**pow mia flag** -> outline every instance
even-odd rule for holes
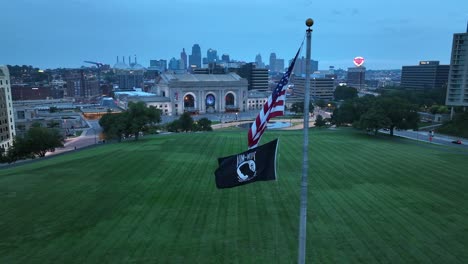
[[[230,188],[258,181],[276,180],[276,156],[278,139],[276,139],[263,145],[238,154],[226,157],[218,158],[218,163],[219,167],[216,169],[215,174],[216,186],[219,188]]]

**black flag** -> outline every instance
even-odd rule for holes
[[[218,158],[219,167],[216,169],[215,174],[216,186],[219,188],[230,188],[258,181],[276,180],[276,156],[278,139],[276,139],[263,145],[238,154],[226,157]]]

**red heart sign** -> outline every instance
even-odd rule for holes
[[[362,66],[364,62],[364,58],[362,57],[355,57],[353,60],[354,64],[358,67]]]

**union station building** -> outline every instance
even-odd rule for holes
[[[169,113],[176,115],[186,112],[195,113],[239,112],[248,110],[250,108],[248,98],[248,85],[247,80],[234,73],[220,74],[190,74],[186,73],[182,74],[163,73],[156,82],[153,91],[157,96],[168,98],[168,102],[170,105]]]

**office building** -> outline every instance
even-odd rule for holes
[[[11,92],[9,71],[6,66],[0,66],[0,151],[7,151],[12,145],[15,134],[15,125],[13,109]]]
[[[293,71],[296,76],[305,76],[306,72],[306,60],[303,56],[302,58],[297,58],[295,64],[294,69]],[[312,60],[311,61],[311,73],[318,71],[318,61]]]
[[[453,39],[451,56],[450,65],[450,71],[449,75],[446,99],[446,106],[452,106],[452,111],[454,106],[461,106],[465,107],[468,106],[468,24],[466,33],[458,33],[454,34]]]
[[[443,87],[447,85],[450,66],[448,65],[440,65],[438,61],[420,61],[419,65],[411,66],[402,66],[401,83],[401,87],[411,89],[425,90]]]
[[[347,86],[356,88],[357,90],[361,90],[365,88],[365,78],[366,68],[361,66],[359,67],[352,67],[348,68],[347,79]]]
[[[243,65],[238,68],[230,68],[229,71],[237,73],[241,78],[247,79],[248,85],[248,91],[252,90],[265,91],[269,90],[268,87],[268,69],[262,68],[257,67],[255,63],[248,63]]]
[[[328,101],[333,100],[333,96],[335,87],[334,79],[328,78],[310,78],[310,97],[311,101],[319,100],[323,100]],[[296,77],[296,75],[293,79],[294,88],[292,93],[287,97],[287,101],[292,102],[301,102],[304,100],[305,90],[305,77]]]

